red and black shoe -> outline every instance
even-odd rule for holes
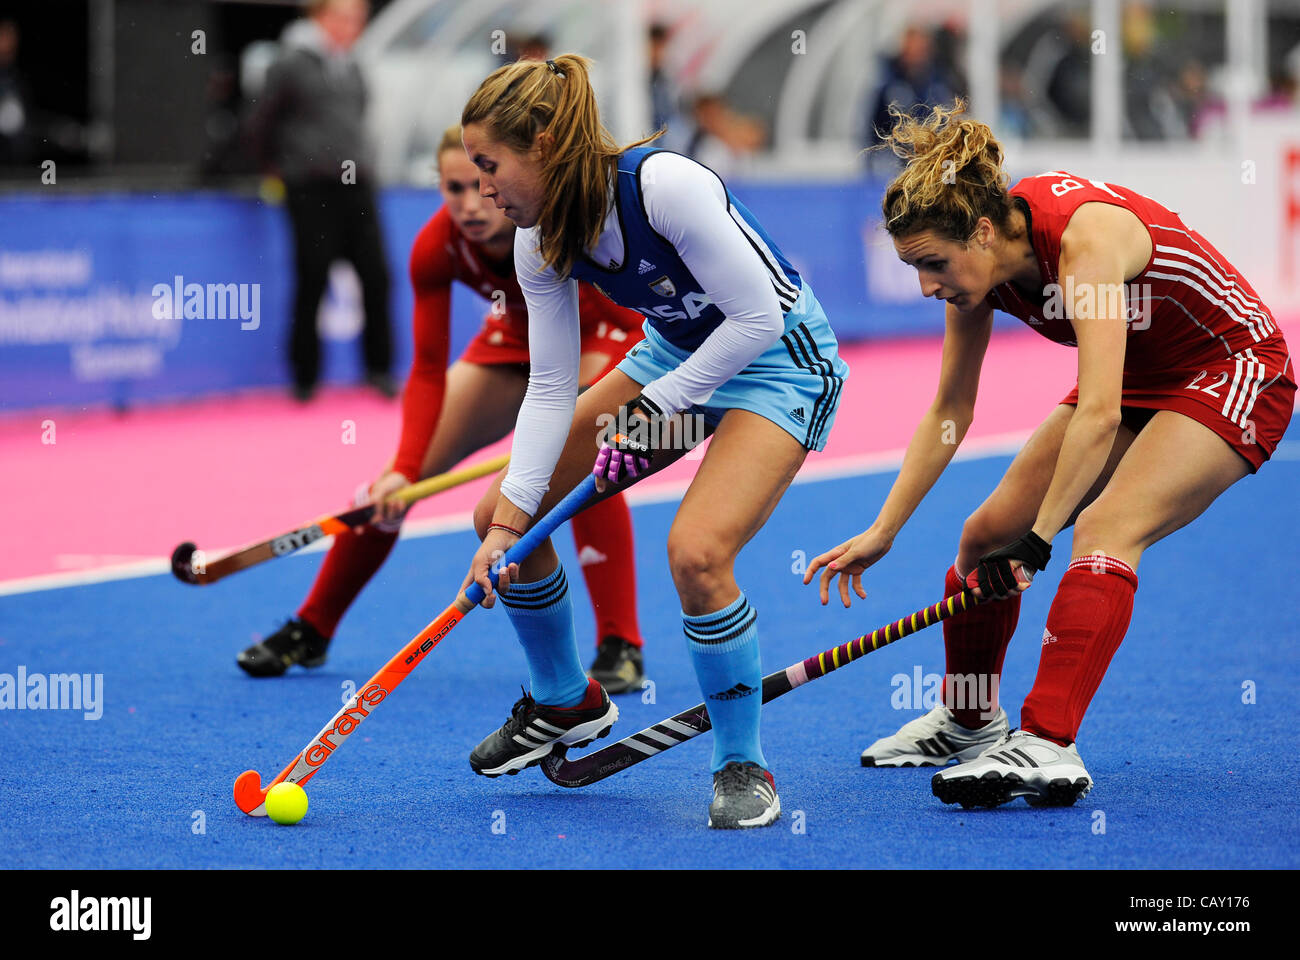
[[[573,707],[564,708],[539,704],[526,692],[514,705],[511,716],[502,727],[485,738],[470,754],[470,765],[476,773],[490,777],[506,774],[514,775],[525,768],[539,763],[550,754],[556,744],[583,747],[607,735],[618,717],[618,710],[598,681],[591,679],[582,702]]]

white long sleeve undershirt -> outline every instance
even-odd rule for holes
[[[766,265],[730,214],[724,186],[712,172],[684,156],[660,152],[647,158],[640,168],[642,193],[650,226],[672,244],[705,293],[726,318],[681,365],[644,387],[642,392],[667,415],[708,401],[715,389],[737,374],[777,341],[784,329],[784,315]],[[511,502],[531,515],[535,514],[568,435],[577,395],[580,345],[577,280],[558,278],[552,268],[543,268],[535,228],[516,231],[514,254],[517,278],[529,309],[530,380],[516,424],[510,468],[501,490]],[[613,201],[601,235],[590,255],[599,264],[621,264],[625,251]],[[597,427],[592,423],[592,456],[596,451]]]

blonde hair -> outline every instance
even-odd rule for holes
[[[936,106],[921,118],[890,105],[888,114],[897,121],[882,144],[906,161],[906,166],[888,185],[881,205],[885,228],[893,238],[929,229],[944,237],[964,243],[974,235],[978,219],[986,216],[997,226],[1006,228],[1014,205],[1007,191],[1010,179],[1003,169],[1004,153],[987,124],[964,117],[968,105],[959,97],[951,107]]]
[[[439,159],[444,151],[451,150],[463,150],[462,133],[462,125],[454,124],[446,128],[438,145],[435,156]]]
[[[541,254],[545,265],[565,277],[584,250],[596,244],[606,216],[610,178],[622,151],[653,141],[660,133],[621,147],[601,122],[597,102],[589,77],[589,59],[568,53],[546,61],[521,61],[501,67],[488,76],[468,101],[462,113],[461,125],[483,124],[494,140],[519,153],[532,152],[537,134],[546,130],[548,137],[541,149],[543,200],[538,222]]]

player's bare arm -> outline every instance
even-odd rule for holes
[[[864,532],[814,558],[804,576],[804,583],[809,584],[818,569],[822,569],[819,587],[820,603],[827,605],[832,578],[839,576],[839,596],[844,607],[850,607],[849,587],[863,600],[866,596],[860,576],[890,550],[894,538],[947,467],[973,420],[979,377],[992,328],[992,309],[982,302],[969,311],[962,311],[949,302],[946,307],[940,378],[935,399],[918,425],[906,451],[900,473],[873,522]]]
[[[1151,240],[1144,226],[1129,210],[1103,203],[1087,203],[1078,208],[1063,236],[1059,272],[1064,290],[1072,289],[1066,279],[1072,279],[1073,297],[1064,304],[1078,341],[1079,403],[1065,434],[1052,481],[1032,530],[1049,544],[1065,524],[1104,467],[1121,420],[1121,391],[1127,330],[1124,297],[1109,295],[1143,270],[1151,255]]]

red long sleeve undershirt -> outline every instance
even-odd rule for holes
[[[439,418],[444,399],[449,358],[451,287],[453,266],[445,248],[445,225],[436,216],[422,229],[413,246],[410,263],[410,276],[415,299],[413,314],[414,338],[414,358],[403,395],[401,434],[393,468],[414,482],[419,480],[422,463]]]

